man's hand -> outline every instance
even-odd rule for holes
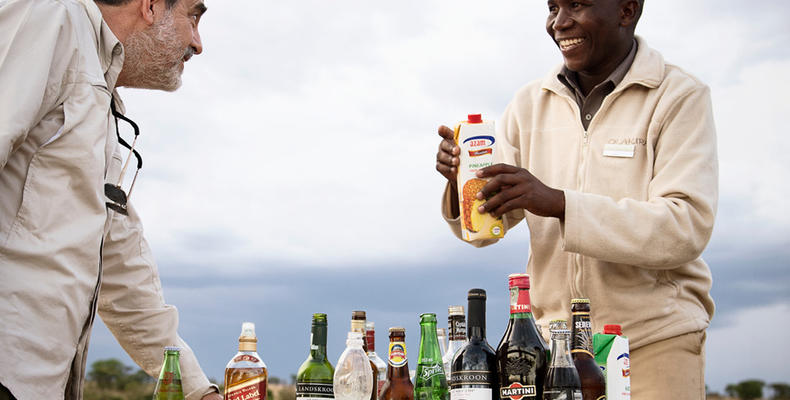
[[[498,164],[481,169],[477,173],[478,178],[492,178],[477,195],[478,199],[489,199],[478,209],[480,213],[488,212],[495,217],[499,217],[512,210],[519,209],[524,209],[536,215],[547,217],[556,217],[563,221],[565,212],[565,199],[563,191],[551,188],[544,184],[525,169],[505,164]]]
[[[223,396],[221,394],[217,393],[211,393],[204,396],[203,396],[201,400],[223,400]]]
[[[444,139],[440,143],[436,158],[436,170],[447,179],[450,184],[452,195],[451,207],[450,211],[452,216],[456,217],[460,214],[457,190],[457,174],[460,161],[459,157],[461,148],[457,146],[454,138],[455,132],[447,126],[440,126],[438,129],[438,135]]]

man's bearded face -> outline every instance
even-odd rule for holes
[[[142,31],[133,33],[128,37],[124,46],[125,52],[124,69],[126,74],[129,87],[173,91],[179,88],[181,84],[181,76],[185,62],[195,53],[189,42],[183,42],[179,36],[177,29],[173,12],[167,10],[161,19]]]

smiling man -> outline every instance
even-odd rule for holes
[[[591,299],[593,331],[601,331],[604,324],[620,323],[631,344],[631,385],[633,399],[704,399],[705,332],[715,309],[710,293],[711,271],[700,256],[709,240],[714,224],[718,193],[718,169],[715,132],[708,87],[678,67],[667,62],[633,32],[642,12],[643,0],[549,0],[546,29],[565,62],[542,79],[529,84],[518,91],[504,113],[497,134],[495,158],[501,163],[482,169],[477,176],[491,179],[476,196],[486,200],[479,210],[503,217],[507,229],[525,218],[531,232],[527,270],[535,283],[531,289],[533,313],[543,327],[556,318],[569,319],[570,299],[584,297]],[[459,149],[453,142],[453,131],[442,125],[438,132],[442,138],[436,158],[436,168],[448,181],[443,201],[443,214],[457,236],[461,237],[456,182]],[[486,246],[494,240],[473,242],[477,246]]]
[[[199,0],[0,0],[0,187],[0,355],[0,399],[81,399],[90,331],[97,311],[124,349],[148,374],[156,376],[162,363],[164,346],[181,346],[182,382],[187,399],[221,399],[216,387],[208,382],[189,346],[178,336],[178,311],[164,302],[157,268],[143,235],[141,222],[129,200],[133,186],[124,185],[125,158],[131,160],[130,170],[143,165],[134,143],[140,128],[124,115],[124,107],[115,89],[119,86],[174,91],[180,86],[184,63],[203,50],[197,24],[207,7]]]

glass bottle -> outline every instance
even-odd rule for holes
[[[160,371],[159,377],[154,390],[153,400],[184,400],[184,396],[181,381],[181,377],[179,357],[180,348],[168,346],[164,348],[164,358],[163,365]]]
[[[448,306],[448,322],[449,342],[447,350],[444,355],[443,362],[446,374],[451,373],[451,365],[454,356],[457,351],[464,346],[467,341],[466,332],[466,320],[464,312],[464,307],[460,305]]]
[[[550,366],[546,376],[542,400],[582,400],[581,385],[579,377],[570,354],[569,341],[571,334],[570,330],[564,329],[551,330],[552,352],[552,358]]]
[[[468,293],[468,308],[467,331],[468,343],[455,354],[451,367],[450,380],[450,400],[491,400],[495,399],[497,385],[496,370],[496,353],[486,340],[486,326],[485,322],[486,292],[482,289],[471,289]]]
[[[381,394],[381,389],[386,379],[387,370],[387,365],[377,354],[375,350],[375,323],[372,321],[366,321],[366,331],[365,342],[367,349],[367,355],[376,367],[377,371],[376,388],[377,396]]]
[[[414,397],[417,400],[449,400],[449,393],[447,381],[442,363],[436,332],[436,316],[432,313],[425,313],[420,315],[421,337],[417,368],[415,374]]]
[[[266,400],[268,372],[266,366],[257,353],[257,338],[255,334],[255,325],[251,322],[244,322],[239,340],[238,352],[228,363],[225,370],[224,393],[225,400]]]
[[[368,400],[374,392],[374,383],[370,361],[363,348],[363,337],[361,333],[357,332],[349,332],[347,337],[346,348],[341,355],[338,361],[333,378],[333,385],[334,395],[337,400]]]
[[[445,356],[447,349],[447,340],[446,329],[442,328],[437,328],[437,337],[440,348],[440,352],[442,356],[443,360]]]
[[[544,380],[548,367],[547,349],[533,319],[529,294],[530,285],[529,274],[510,274],[509,279],[510,301],[510,316],[506,330],[497,348],[498,386],[500,399],[525,400],[542,399]]]
[[[549,324],[549,328],[550,332],[555,330],[562,329],[568,329],[567,322],[567,320],[563,319],[553,319],[555,320],[551,320]],[[551,351],[550,351],[546,354],[548,355],[548,359],[551,360]],[[553,343],[550,343],[549,347],[550,349],[553,347]],[[552,340],[550,334],[550,341]]]
[[[367,353],[368,350],[366,336],[366,312],[361,310],[352,311],[351,327],[351,331],[360,333],[363,340],[363,350]],[[371,374],[374,384],[374,389],[370,395],[370,400],[376,400],[378,393],[378,387],[379,373],[378,368],[374,362],[370,359]]]
[[[305,400],[334,399],[333,384],[334,369],[327,357],[327,332],[328,326],[327,319],[327,315],[323,313],[316,313],[312,315],[310,350],[308,358],[303,362],[298,371],[296,382],[296,399]]]
[[[389,329],[389,340],[388,363],[385,383],[384,384],[379,395],[379,400],[414,400],[414,388],[410,378],[405,340],[405,329],[401,327],[394,327]]]
[[[592,343],[592,329],[590,317],[590,303],[589,299],[572,299],[572,306],[571,308],[573,320],[571,338],[572,336],[571,352],[576,369],[580,378],[583,397],[584,400],[598,400],[605,399],[605,380],[602,372],[594,359]]]

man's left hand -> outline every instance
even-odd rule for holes
[[[201,400],[223,400],[223,396],[221,394],[217,393],[210,393],[204,396],[203,396]]]
[[[505,164],[497,164],[482,169],[477,172],[477,178],[491,178],[489,182],[485,185],[477,195],[478,199],[489,199],[477,210],[482,213],[487,212],[496,218],[510,211],[518,209],[524,209],[536,215],[547,217],[556,217],[563,221],[565,212],[565,199],[564,192],[547,186],[525,169]]]

